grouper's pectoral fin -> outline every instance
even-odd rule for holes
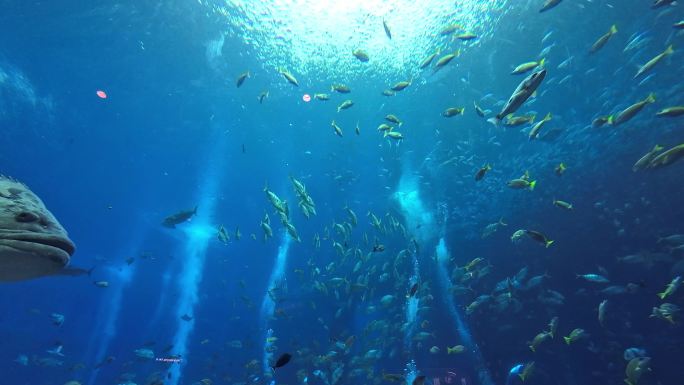
[[[95,267],[88,269],[88,270],[76,267],[67,267],[63,269],[61,269],[53,274],[59,276],[82,276],[84,275],[91,276],[92,272],[95,268]]]

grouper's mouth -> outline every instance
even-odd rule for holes
[[[75,251],[75,246],[73,242],[65,236],[48,234],[44,234],[27,232],[28,233],[16,233],[0,234],[0,241],[7,246],[20,250],[28,251],[41,256],[51,259],[58,264],[65,265],[69,262],[70,257]]]

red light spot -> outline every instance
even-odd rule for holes
[[[98,97],[102,99],[106,99],[107,98],[107,94],[103,91],[98,89],[96,93]]]
[[[312,97],[308,94],[304,94],[302,97],[303,101],[306,102],[310,102],[311,98]]]

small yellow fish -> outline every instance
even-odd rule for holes
[[[247,71],[238,76],[238,77],[236,81],[237,88],[238,88],[244,83],[245,79],[249,77],[251,72]]]
[[[656,113],[656,116],[663,117],[677,117],[683,115],[684,115],[684,106],[676,106],[667,108],[661,110]]]
[[[529,377],[530,377],[534,370],[534,365],[535,365],[534,361],[529,363],[525,364],[523,368],[521,373],[517,374],[524,383]]]
[[[527,62],[519,65],[513,70],[511,74],[522,74],[532,70],[538,67],[543,67],[546,61],[545,57],[538,62],[536,61]]]
[[[589,52],[592,54],[596,52],[605,46],[605,45],[612,36],[618,32],[616,25],[612,25],[609,31],[605,34],[600,37],[591,47]]]
[[[635,79],[641,75],[648,72],[657,64],[663,59],[668,56],[674,53],[673,45],[669,45],[665,51],[660,54],[656,56],[640,67],[635,76],[634,77]]]
[[[681,286],[682,279],[681,276],[676,276],[669,284],[668,283],[664,292],[658,293],[659,298],[662,300],[675,293],[677,289]]]
[[[575,328],[568,336],[563,337],[565,342],[569,345],[583,338],[587,337],[587,335],[584,329],[579,328]]]
[[[458,115],[463,115],[465,108],[463,107],[457,108],[453,107],[445,110],[442,114],[442,116],[447,117],[452,117]]]
[[[334,132],[335,134],[340,137],[343,137],[343,135],[341,127],[338,126],[334,120],[333,120],[331,124],[332,128],[333,126]]]
[[[476,39],[479,37],[475,34],[471,33],[464,33],[456,36],[453,38],[458,39],[463,41],[467,41]]]
[[[280,72],[287,81],[293,85],[298,87],[299,85],[298,81],[292,74],[287,71],[283,69],[281,69]]]
[[[369,61],[369,57],[367,53],[364,51],[360,49],[357,49],[352,52],[352,53],[359,61],[363,62],[367,62]]]
[[[457,354],[461,353],[465,351],[465,347],[462,345],[456,345],[452,347],[447,347],[447,354]]]
[[[553,204],[558,207],[568,210],[572,210],[573,209],[573,205],[567,202],[559,200],[553,200]]]
[[[448,54],[439,58],[435,65],[435,72],[440,69],[447,65],[450,61],[452,61],[455,57],[460,56],[460,49],[455,52],[450,54]]]
[[[567,168],[565,164],[564,163],[560,163],[554,170],[554,171],[557,176],[562,176],[565,171]]]
[[[410,81],[402,81],[397,83],[391,87],[391,90],[396,91],[401,91],[408,87],[411,83]]]

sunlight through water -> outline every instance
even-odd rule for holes
[[[379,76],[393,81],[415,75],[422,60],[434,52],[434,47],[439,47],[443,53],[459,48],[466,51],[471,44],[479,44],[478,40],[467,43],[453,41],[453,35],[440,35],[441,31],[448,25],[457,24],[462,27],[461,32],[471,32],[477,34],[481,39],[491,37],[498,21],[505,12],[506,0],[466,0],[462,1],[444,0],[409,1],[403,0],[357,0],[339,1],[265,0],[256,2],[248,0],[197,0],[227,20],[229,36],[241,38],[251,48],[257,60],[269,69],[285,68],[297,75],[335,77],[348,81],[350,77]],[[351,54],[356,48],[368,52],[369,60],[366,64],[361,62]],[[392,38],[386,35],[383,25],[383,21],[387,24]]]
[[[172,365],[170,369],[170,380],[165,384],[172,385],[178,384],[182,377],[185,366],[190,336],[194,330],[195,324],[195,310],[200,298],[199,289],[202,282],[208,245],[215,233],[212,225],[216,203],[216,193],[220,188],[223,166],[220,155],[225,151],[225,139],[221,138],[213,144],[213,150],[209,152],[208,165],[204,180],[204,185],[200,188],[198,200],[199,209],[196,216],[183,229],[186,240],[182,248],[184,262],[182,270],[177,279],[180,292],[176,305],[175,317],[177,321],[177,328],[173,340],[175,352],[184,359],[177,365]]]

